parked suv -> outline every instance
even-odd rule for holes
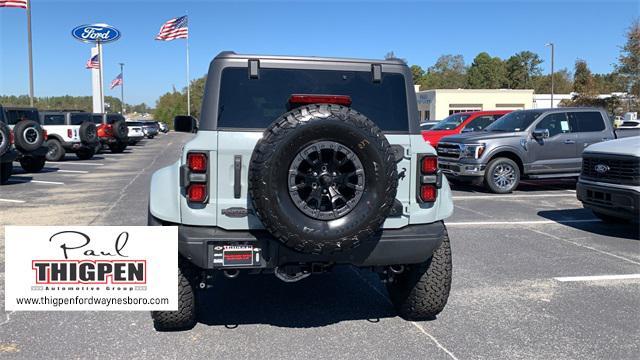
[[[144,121],[142,122],[143,126],[143,132],[148,139],[153,139],[159,132],[159,126],[157,122],[153,121]]]
[[[451,252],[444,219],[452,214],[453,206],[449,185],[438,170],[435,150],[423,141],[418,126],[418,113],[410,68],[400,60],[366,60],[305,57],[247,56],[224,51],[210,65],[198,131],[194,138],[185,144],[179,161],[156,172],[152,177],[150,191],[149,225],[179,226],[179,310],[152,312],[156,329],[173,329],[194,326],[197,305],[195,291],[210,285],[209,278],[222,275],[232,278],[246,274],[272,273],[285,282],[299,281],[313,273],[329,271],[334,265],[345,264],[376,270],[387,284],[391,299],[401,316],[410,319],[430,318],[442,311],[447,301],[451,282]],[[175,129],[190,133],[195,122],[191,117],[177,117]]]
[[[113,113],[92,113],[92,120],[97,127],[97,133],[100,140],[100,149],[106,146],[114,153],[122,153],[126,148],[129,142],[127,125],[125,119],[121,114]]]
[[[64,158],[66,152],[75,153],[79,159],[86,160],[93,157],[98,141],[96,125],[92,123],[91,114],[86,112],[76,111],[42,111],[40,114],[40,122],[48,134],[47,146],[48,150],[45,158],[49,161],[58,161]]]
[[[628,220],[636,222],[640,221],[640,137],[636,136],[592,145],[586,148],[583,154],[582,171],[577,186],[577,197],[583,204],[584,208],[590,208],[596,216],[607,222],[614,222],[622,220]]]
[[[506,110],[496,110],[494,111],[484,111],[457,113],[453,114],[439,122],[428,130],[422,130],[422,136],[426,142],[435,147],[442,137],[468,132],[479,131],[483,130],[496,120],[510,112]]]
[[[19,162],[25,172],[37,172],[41,171],[45,164],[45,156],[48,149],[43,145],[48,135],[39,124],[38,111],[36,108],[23,107],[8,107],[0,105],[0,122],[6,124],[8,130],[14,132],[5,140],[13,140],[16,152],[15,161]],[[11,172],[9,168],[12,164],[9,160],[7,165],[3,165],[9,177]]]
[[[557,108],[551,109],[522,110],[509,113],[490,125],[483,131],[446,137],[441,140],[437,147],[440,168],[450,178],[456,180],[470,180],[476,183],[484,183],[493,193],[509,193],[517,187],[521,178],[539,179],[544,178],[578,177],[581,169],[581,156],[585,147],[594,143],[634,135],[628,130],[624,132],[615,132],[605,110],[593,108]]]
[[[145,135],[143,131],[143,123],[139,121],[127,121],[126,123],[128,130],[128,144],[133,145],[137,144],[137,143],[145,138]]]

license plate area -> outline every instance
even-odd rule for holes
[[[212,261],[212,267],[217,268],[224,267],[224,268],[247,267],[261,267],[264,263],[261,249],[252,245],[248,245],[244,244],[240,245],[225,245],[217,244],[210,247],[210,258]]]

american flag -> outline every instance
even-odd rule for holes
[[[0,0],[0,7],[7,7],[22,8],[26,9],[27,7],[27,0]]]
[[[100,66],[99,61],[99,55],[95,54],[97,55],[92,56],[86,63],[86,69],[99,69]]]
[[[123,77],[121,72],[116,78],[112,80],[110,87],[110,89],[113,89],[118,86],[123,84]]]
[[[188,38],[188,16],[181,16],[183,17],[174,18],[170,20],[163,24],[158,34],[155,39],[160,40],[168,41],[181,38]]]

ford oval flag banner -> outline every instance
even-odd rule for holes
[[[34,310],[81,311],[88,310],[120,311],[125,310],[177,310],[177,267],[177,227],[117,226],[6,226],[5,231],[5,311]]]
[[[119,39],[121,35],[120,31],[113,27],[107,24],[92,24],[90,25],[82,25],[77,27],[72,30],[73,37],[83,42],[105,43],[114,41]]]

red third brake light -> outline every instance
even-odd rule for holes
[[[433,202],[436,200],[437,192],[436,187],[433,185],[428,184],[424,184],[420,186],[420,199],[424,202]]]
[[[290,104],[302,105],[309,104],[334,104],[346,106],[350,106],[352,102],[350,96],[342,95],[325,95],[303,94],[294,94],[290,96],[289,101]]]
[[[190,185],[189,186],[187,190],[188,200],[192,202],[204,202],[206,199],[207,195],[206,188],[206,184],[200,183],[194,183]]]
[[[437,158],[436,156],[426,156],[422,158],[421,165],[421,172],[424,174],[432,174],[436,173],[438,169]]]
[[[187,161],[189,169],[194,172],[200,172],[198,173],[206,172],[207,166],[207,156],[203,153],[189,153],[187,157]]]

